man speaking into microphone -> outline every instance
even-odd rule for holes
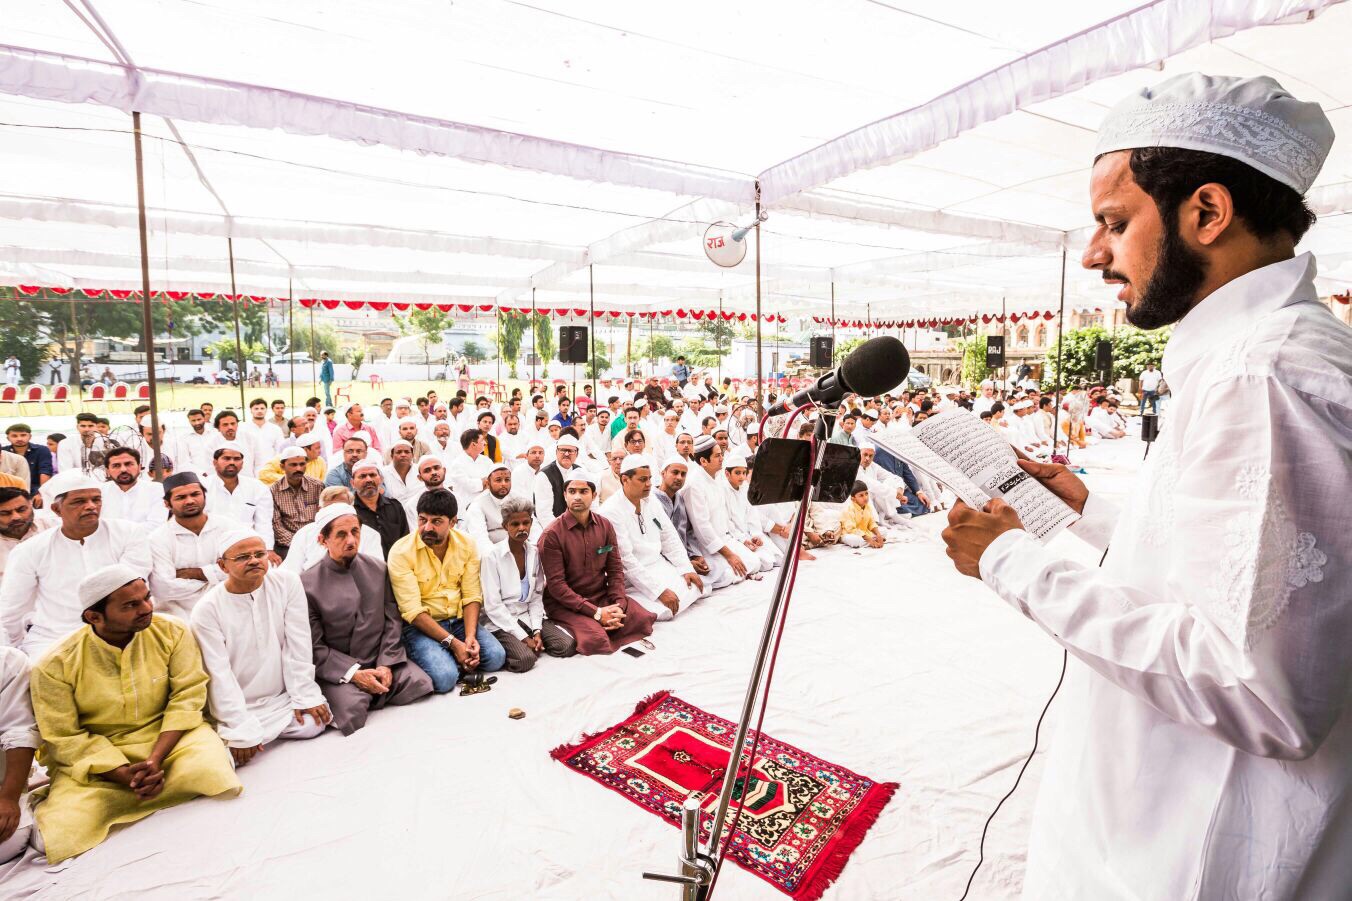
[[[1177,323],[1162,362],[1173,395],[1168,420],[1120,516],[1064,467],[1023,461],[1024,468],[1084,515],[1070,530],[1097,548],[1111,547],[1100,570],[1069,562],[1031,539],[1012,510],[997,499],[981,511],[955,505],[943,538],[958,570],[983,581],[1070,653],[1064,698],[1034,815],[1024,888],[1027,899],[1253,899],[1301,901],[1352,897],[1352,719],[1347,710],[1352,654],[1352,333],[1317,300],[1314,257],[1294,249],[1315,218],[1303,201],[1333,142],[1332,126],[1317,104],[1297,101],[1270,78],[1215,78],[1188,73],[1141,91],[1110,111],[1100,131],[1089,189],[1096,227],[1082,262],[1119,288],[1129,322],[1147,330]]]

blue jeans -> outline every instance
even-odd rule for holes
[[[408,655],[431,679],[435,693],[445,693],[451,691],[458,682],[460,674],[459,665],[451,652],[434,639],[426,635],[411,624],[405,623],[402,635]],[[485,626],[482,617],[476,629],[476,638],[480,647],[479,672],[492,672],[502,669],[506,662],[506,652],[500,643]],[[463,619],[458,618],[439,621],[440,626],[461,641],[465,639],[465,628]]]
[[[332,406],[330,390],[332,383],[331,381],[322,381],[321,383],[323,387],[325,406]]]
[[[930,512],[929,510],[909,488],[905,490],[906,503],[900,504],[898,512],[911,515],[913,517],[924,515]]]
[[[1151,391],[1143,391],[1140,407],[1140,412],[1144,415],[1146,406],[1149,403],[1151,413],[1158,415],[1158,406],[1159,396],[1157,392]]]

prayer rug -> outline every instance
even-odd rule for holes
[[[745,793],[745,807],[726,856],[798,901],[817,900],[835,879],[895,791],[897,783],[879,783],[764,735],[760,737],[748,791],[738,779],[726,822],[730,823]],[[690,791],[705,792],[700,837],[707,840],[737,725],[688,704],[665,691],[642,701],[627,720],[577,743],[556,748],[551,756],[678,826],[681,806]]]

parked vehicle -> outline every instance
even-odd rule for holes
[[[921,390],[930,388],[933,382],[932,378],[919,370],[912,367],[907,378],[907,383],[910,388]]]
[[[296,366],[309,365],[313,362],[309,353],[301,351],[274,357],[272,360],[272,366],[274,370],[280,372],[283,367],[289,367],[294,359]]]

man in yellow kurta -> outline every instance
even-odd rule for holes
[[[32,702],[43,744],[39,756],[52,777],[48,796],[35,807],[34,816],[50,863],[80,854],[103,841],[113,826],[129,823],[197,796],[236,795],[242,790],[223,742],[202,718],[208,686],[200,652],[190,630],[178,620],[154,615],[147,584],[135,570],[114,564],[89,574],[78,587],[85,625],[48,651],[34,666],[31,676]]]

